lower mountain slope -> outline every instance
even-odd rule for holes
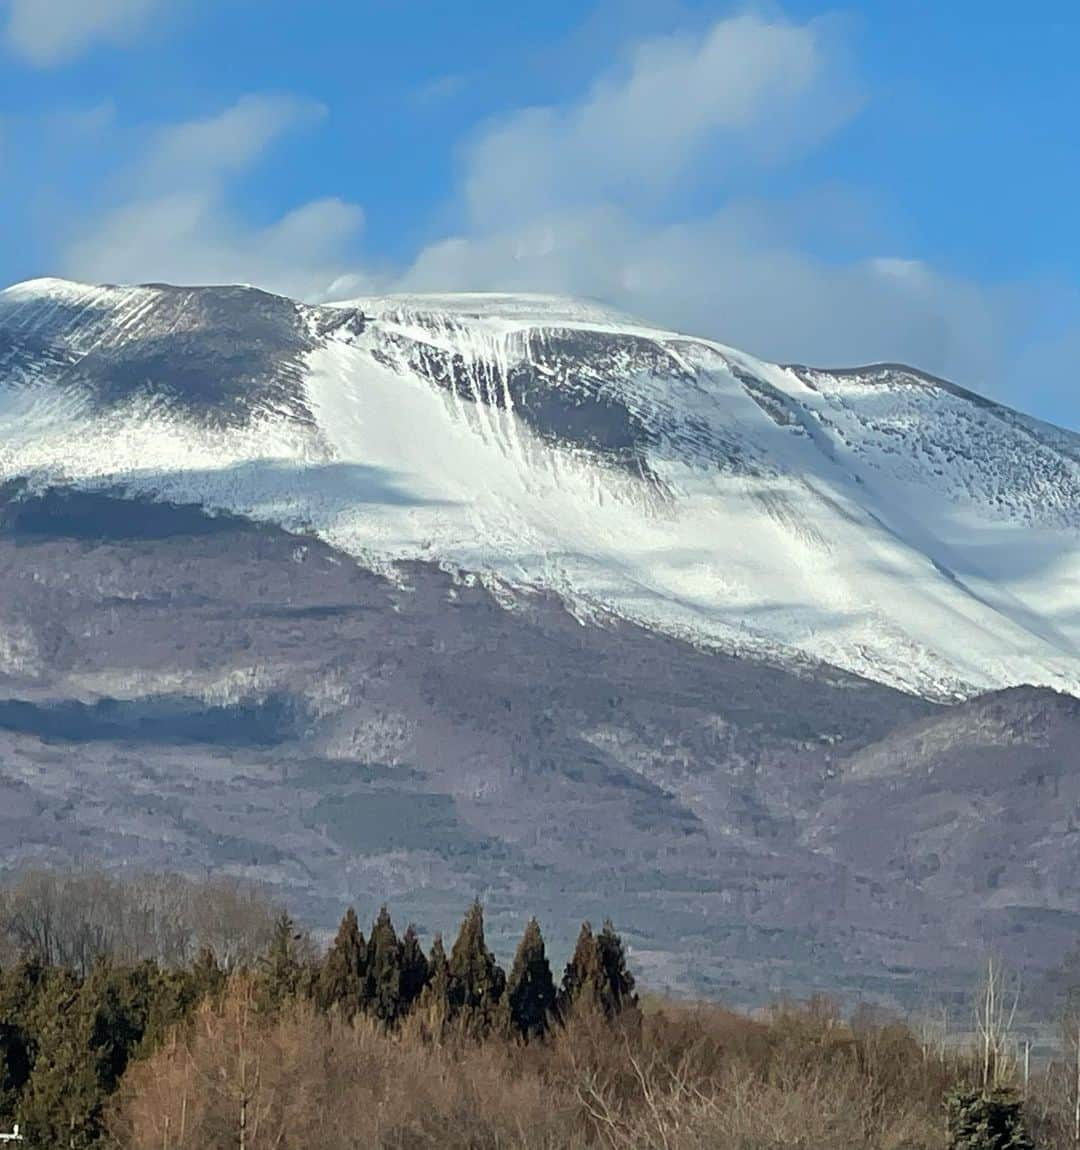
[[[1012,898],[1025,922],[1059,913],[1068,896],[1002,875],[995,891],[973,890],[964,865],[943,865],[936,881],[918,881],[878,853],[893,804],[904,827],[905,805],[872,781],[910,744],[942,764],[982,756],[983,707],[992,726],[996,696],[951,710],[841,671],[710,653],[613,616],[577,619],[554,594],[496,589],[424,562],[377,574],[313,537],[189,507],[15,484],[5,489],[0,519],[0,849],[7,865],[80,861],[123,867],[211,868],[270,883],[301,913],[329,926],[349,900],[370,912],[385,898],[432,931],[474,894],[484,898],[497,942],[511,946],[522,892],[544,920],[568,930],[583,917],[614,913],[648,982],[743,998],[820,989],[904,999],[933,986],[962,985],[1001,923],[989,920]],[[1026,825],[1044,820],[1042,854],[1068,882],[1071,837],[1051,784],[1027,788]],[[950,849],[967,859],[1013,831],[1010,810],[988,803],[979,822],[952,826]],[[1025,961],[1049,968],[1061,958],[1059,932],[1017,938]],[[1067,712],[1052,732],[1072,731]]]
[[[838,773],[827,786],[803,841],[861,874],[936,902],[948,902],[956,921],[970,934],[996,940],[1020,960],[1043,951],[1064,953],[1075,948],[1080,931],[1080,767],[1080,700],[1048,690],[1025,687],[992,693],[906,725],[845,758]]]

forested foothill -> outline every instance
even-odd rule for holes
[[[1014,1029],[1019,989],[1007,970],[989,962],[964,1034],[861,1008],[847,1015],[827,1000],[776,1004],[751,1016],[710,1004],[659,999],[636,988],[626,947],[612,924],[582,925],[574,950],[557,972],[536,919],[525,920],[519,946],[504,967],[487,945],[481,903],[470,905],[452,941],[398,929],[384,906],[366,931],[351,907],[328,945],[319,946],[306,929],[257,890],[233,881],[146,875],[123,880],[97,874],[34,872],[10,877],[0,892],[0,1131],[17,1125],[28,1148],[311,1148],[637,1148],[747,1150],[995,1150],[1074,1146],[1080,1129],[1080,999],[1063,988],[1059,1056],[1034,1058]]]

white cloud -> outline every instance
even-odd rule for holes
[[[800,26],[745,15],[719,21],[700,36],[676,35],[640,42],[620,68],[600,78],[581,102],[569,108],[529,108],[490,127],[468,151],[465,191],[473,223],[524,217],[541,208],[606,199],[635,202],[670,191],[694,175],[705,162],[722,170],[786,159],[831,131],[854,111],[858,99],[835,60],[831,23],[823,20]]]
[[[451,73],[435,77],[422,85],[413,93],[413,101],[419,105],[436,105],[445,103],[454,99],[467,88],[467,80],[463,75]]]
[[[353,248],[364,223],[362,208],[335,198],[321,199],[299,206],[268,225],[256,228],[228,206],[229,179],[252,168],[286,132],[321,118],[322,108],[287,96],[248,95],[215,116],[160,129],[142,161],[126,182],[137,195],[98,221],[67,251],[64,271],[75,278],[115,282],[170,281],[180,283],[245,282],[302,298],[323,298],[329,285],[351,271],[345,254]]]
[[[404,279],[407,289],[526,290],[583,295],[608,301],[648,320],[709,337],[776,360],[841,366],[883,360],[902,360],[976,384],[999,375],[1003,303],[976,286],[944,277],[925,264],[908,263],[899,275],[896,261],[868,260],[833,266],[788,246],[774,245],[759,231],[747,234],[745,210],[733,209],[683,223],[660,226],[643,224],[610,204],[546,215],[520,227],[443,241],[424,250]]]
[[[12,49],[36,66],[53,66],[71,59],[96,43],[104,41],[121,42],[138,32],[155,10],[162,6],[164,0],[8,0],[7,39]]]
[[[115,126],[117,115],[116,105],[110,98],[93,105],[82,107],[63,108],[48,114],[43,119],[44,132],[52,138],[66,143],[91,141],[102,138]]]
[[[595,296],[655,322],[722,340],[773,359],[837,364],[899,359],[976,384],[1000,376],[1003,304],[991,293],[942,275],[919,260],[873,255],[848,263],[832,263],[803,251],[793,237],[801,231],[782,206],[733,200],[730,191],[763,165],[782,164],[835,131],[858,105],[855,87],[847,78],[836,28],[829,20],[796,25],[750,14],[719,21],[699,35],[665,37],[638,44],[619,70],[601,78],[575,107],[527,109],[489,127],[466,152],[463,180],[466,227],[421,252],[400,283],[410,289],[534,290]],[[817,218],[840,217],[850,209],[850,195],[822,193],[814,200]],[[683,196],[706,188],[713,205],[698,214],[679,213]]]
[[[190,192],[139,201],[120,209],[103,221],[96,231],[69,251],[67,270],[74,278],[123,283],[153,281],[194,284],[247,283],[297,298],[324,298],[329,285],[349,271],[340,254],[351,246],[363,225],[362,209],[335,199],[314,201],[292,211],[265,228],[251,228],[225,211],[218,199],[208,193]]]
[[[252,94],[243,97],[230,107],[215,115],[167,127],[158,134],[140,167],[143,181],[168,186],[201,186],[247,170],[282,136],[293,129],[314,123],[325,116],[325,109],[320,105],[288,95]]]
[[[754,197],[758,173],[820,144],[850,116],[858,101],[835,25],[825,20],[798,25],[747,14],[718,22],[698,34],[644,40],[570,106],[526,109],[487,126],[463,151],[458,232],[426,247],[403,271],[372,270],[354,257],[364,218],[360,207],[334,198],[307,203],[268,223],[254,226],[233,203],[232,181],[250,170],[285,133],[312,124],[325,113],[319,106],[285,96],[248,96],[216,116],[160,130],[129,179],[130,199],[90,229],[69,251],[65,271],[81,278],[119,281],[248,282],[307,299],[345,298],[376,290],[532,290],[595,297],[656,322],[724,341],[775,360],[830,365],[899,359],[986,391],[1005,391],[1018,362],[1024,319],[1013,295],[950,276],[917,258],[866,238],[857,220],[865,215],[852,188],[812,188],[781,203]],[[821,255],[836,230],[861,257],[832,261]],[[1042,339],[1045,361],[1057,352],[1052,340]]]

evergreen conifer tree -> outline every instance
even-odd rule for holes
[[[486,944],[482,908],[478,900],[472,904],[462,924],[449,958],[449,999],[453,1013],[462,1018],[466,1028],[478,1034],[488,1033],[497,1018],[497,1008],[505,988],[505,976]]]
[[[46,983],[46,970],[40,962],[31,958],[5,970],[0,978],[0,1123],[8,1127],[17,1119],[17,1103],[29,1079],[34,1063],[36,1047],[33,1021],[36,1013],[36,1003]]]
[[[224,976],[215,963],[212,971],[198,968],[197,962],[190,968],[161,969],[153,961],[144,962],[123,972],[124,993],[130,1001],[142,1032],[136,1053],[143,1053],[158,1047],[176,1026],[183,1022],[205,998],[219,995],[224,986]]]
[[[15,1120],[17,1100],[29,1077],[32,1064],[30,1037],[13,1017],[0,1014],[0,1125],[8,1126]]]
[[[1022,1099],[1011,1090],[998,1089],[987,1093],[965,1090],[954,1092],[947,1100],[947,1121],[949,1150],[1034,1150],[1034,1143],[1025,1129]]]
[[[443,1030],[451,1015],[449,966],[441,934],[435,934],[430,954],[427,961],[428,969],[427,981],[417,1007],[423,1016],[424,1024],[431,1036],[437,1039],[441,1038]]]
[[[511,1025],[518,1034],[527,1040],[540,1037],[547,1031],[556,1007],[556,990],[541,931],[537,921],[534,917],[527,925],[516,953],[507,985],[507,995]]]
[[[316,990],[318,1004],[325,1010],[336,1008],[347,1018],[351,1018],[365,1005],[367,994],[366,984],[368,963],[368,949],[354,909],[349,907],[341,922],[337,934],[321,965]]]
[[[430,955],[428,959],[428,988],[433,990],[442,997],[449,999],[449,965],[441,933],[437,933],[434,938]]]
[[[103,1092],[109,1094],[115,1089],[132,1055],[142,1040],[151,1016],[165,1001],[168,984],[154,963],[143,963],[136,967],[114,968],[110,962],[100,961],[82,985],[80,1008],[90,1016],[90,1045],[97,1078]],[[177,1004],[175,1021],[179,1021],[181,1009]]]
[[[303,967],[298,955],[298,943],[304,936],[287,912],[282,911],[275,922],[268,950],[262,961],[263,987],[267,1004],[273,1007],[279,1007],[288,1000],[295,997],[300,990],[303,973]]]
[[[401,1014],[406,1014],[419,999],[428,981],[429,973],[429,963],[421,948],[415,927],[411,923],[406,930],[401,942]]]
[[[560,1016],[565,1019],[576,1008],[600,1008],[604,977],[598,944],[590,923],[586,921],[582,924],[572,957],[565,967],[558,1005]]]
[[[612,1018],[626,1010],[636,1006],[635,981],[627,966],[624,946],[620,937],[615,931],[612,921],[607,919],[596,941],[597,953],[602,973],[600,1004],[608,1018]]]
[[[64,1147],[85,1150],[95,1142],[101,1131],[101,1118],[105,1097],[99,1078],[93,1042],[99,984],[81,986],[76,976],[69,971],[53,970],[36,1004],[32,1027],[37,1048],[33,1069],[19,1103],[19,1115],[30,1145]]]
[[[367,998],[368,1008],[375,1017],[389,1025],[396,1021],[402,1009],[402,959],[401,948],[387,908],[383,905],[373,926],[370,939],[367,978]]]

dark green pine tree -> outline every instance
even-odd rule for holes
[[[304,971],[298,953],[303,934],[286,911],[282,911],[275,922],[269,947],[261,962],[264,998],[267,1005],[275,1009],[296,996],[299,992]]]
[[[949,1150],[1034,1150],[1034,1144],[1025,1127],[1022,1098],[1010,1090],[1001,1089],[985,1094],[980,1091],[956,1091],[947,1098],[947,1122]]]
[[[600,1004],[606,1016],[612,1018],[629,1009],[636,1008],[638,1000],[635,991],[635,981],[627,965],[624,945],[611,920],[607,919],[596,941],[598,956],[602,973]]]
[[[507,985],[507,995],[510,1022],[514,1030],[526,1040],[542,1037],[548,1029],[556,1008],[556,990],[541,931],[537,921],[534,917],[527,925],[516,953]]]
[[[566,1020],[574,1009],[600,1008],[603,982],[603,971],[598,944],[590,923],[586,921],[582,924],[572,957],[566,965],[558,1000],[559,1016]]]
[[[407,1014],[420,998],[428,982],[429,972],[429,963],[421,948],[415,927],[411,923],[407,928],[401,942],[401,1015]]]
[[[103,961],[97,964],[83,985],[81,994],[86,1001],[84,1008],[92,1017],[90,1041],[97,1077],[103,1093],[110,1094],[117,1086],[131,1057],[142,1041],[149,1021],[161,1001],[163,1007],[170,987],[154,963],[144,963],[134,967],[115,967]],[[184,1009],[177,1002],[174,1022],[180,1021]],[[169,1023],[163,1019],[163,1029]]]
[[[0,978],[0,1126],[9,1127],[18,1117],[18,1104],[32,1072],[37,1051],[35,1019],[38,999],[48,989],[49,971],[37,959],[28,959],[5,970]]]
[[[388,1025],[393,1024],[400,1015],[402,1007],[402,962],[401,947],[387,909],[383,905],[372,929],[368,952],[367,987],[367,1009],[377,1018]]]
[[[51,973],[36,1004],[32,1028],[35,1034],[36,1056],[31,1074],[18,1106],[20,1120],[30,1145],[87,1150],[101,1135],[101,1117],[105,1100],[93,1044],[97,1018],[96,985],[89,982],[81,987],[76,976],[70,972],[57,970]]]
[[[350,907],[343,917],[336,936],[321,965],[316,986],[316,1000],[323,1010],[337,1009],[349,1020],[364,1007],[367,997],[368,949],[354,909]]]
[[[162,971],[152,960],[124,967],[103,960],[97,963],[82,982],[72,972],[53,969],[30,1018],[36,1058],[17,1108],[32,1144],[81,1148],[101,1144],[105,1105],[118,1086],[133,1057],[149,1049],[189,1015],[199,998],[194,977],[180,970]]]
[[[163,1043],[173,1029],[188,1019],[201,1002],[210,997],[218,996],[224,986],[224,976],[216,964],[211,968],[160,968],[151,960],[127,970],[124,980],[126,994],[136,1004],[135,1011],[143,1032],[136,1052],[139,1056],[155,1049]]]
[[[428,959],[428,986],[435,989],[448,998],[449,994],[449,965],[441,933],[437,933],[434,938],[430,955]]]
[[[478,1035],[489,1033],[497,1018],[497,1010],[505,988],[505,975],[486,944],[482,906],[478,900],[472,904],[462,924],[449,958],[449,999],[452,1012],[461,1019],[466,1029]]]
[[[16,1018],[0,1013],[0,1126],[9,1127],[16,1117],[17,1101],[29,1078],[32,1067],[32,1054],[31,1037],[20,1025]]]

